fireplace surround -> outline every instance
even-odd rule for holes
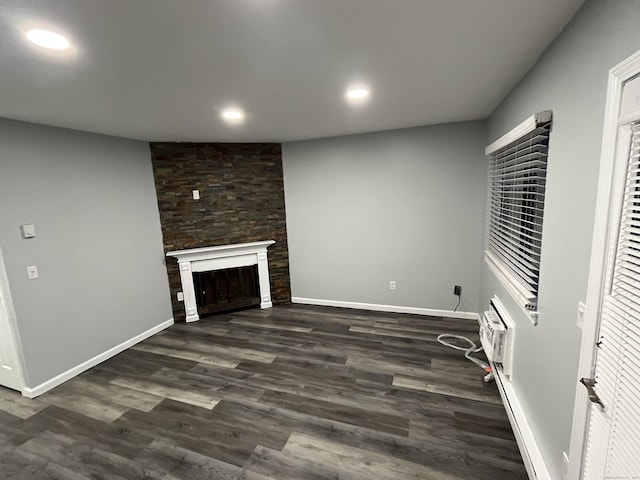
[[[199,320],[198,307],[193,276],[193,272],[205,272],[257,265],[261,308],[272,308],[268,265],[267,248],[276,242],[273,240],[266,241],[188,249],[167,252],[166,257],[173,257],[178,260],[186,318],[186,322],[191,322]]]

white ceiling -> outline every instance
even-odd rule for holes
[[[258,141],[286,141],[485,118],[534,64],[538,57],[582,5],[585,0],[0,0],[0,116],[142,140],[251,142]],[[27,43],[23,34],[28,28],[48,28],[66,34],[74,46],[70,52],[53,53]],[[373,91],[369,102],[355,107],[344,102],[344,90],[354,82],[365,82]],[[244,124],[232,126],[221,121],[218,110],[230,104],[242,107],[248,115]]]

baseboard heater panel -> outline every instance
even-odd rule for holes
[[[526,469],[530,480],[553,480],[549,473],[548,469],[525,415],[524,411],[517,397],[514,389],[509,379],[505,377],[500,368],[496,365],[492,363],[494,369],[496,381],[503,402]]]
[[[514,350],[516,331],[516,325],[511,316],[497,296],[493,296],[490,302],[489,310],[485,311],[480,323],[480,339],[488,359],[496,365],[507,378],[511,378],[513,374],[514,356]]]
[[[537,443],[533,432],[528,422],[523,408],[518,398],[513,384],[514,378],[514,356],[516,333],[516,324],[502,302],[494,295],[490,302],[489,310],[485,311],[481,322],[480,337],[494,372],[496,382],[530,480],[552,480],[545,462]]]

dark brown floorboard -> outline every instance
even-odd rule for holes
[[[475,321],[310,306],[294,305],[242,311],[206,318],[197,323],[175,325],[32,401],[0,387],[0,478],[13,479],[304,480],[385,480],[389,479],[476,480],[525,480],[527,476],[495,384],[482,383],[483,372],[457,352],[437,343],[438,333],[457,333],[478,339]]]

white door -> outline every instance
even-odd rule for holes
[[[577,387],[568,479],[573,480],[640,479],[640,77],[640,52],[611,70],[610,76],[594,237],[585,315],[579,378],[584,387]]]
[[[611,216],[617,220],[612,226],[613,237],[610,242],[611,252],[606,263],[603,297],[600,309],[600,325],[594,375],[582,383],[594,383],[593,387],[585,385],[591,397],[584,463],[584,479],[620,478],[625,479],[640,478],[640,358],[640,125],[633,125],[630,141],[628,126],[620,130],[621,142],[626,143],[627,170],[621,205]]]
[[[18,390],[22,390],[24,386],[19,360],[16,337],[11,324],[13,313],[13,308],[8,287],[8,283],[3,263],[2,254],[0,250],[0,385]]]

